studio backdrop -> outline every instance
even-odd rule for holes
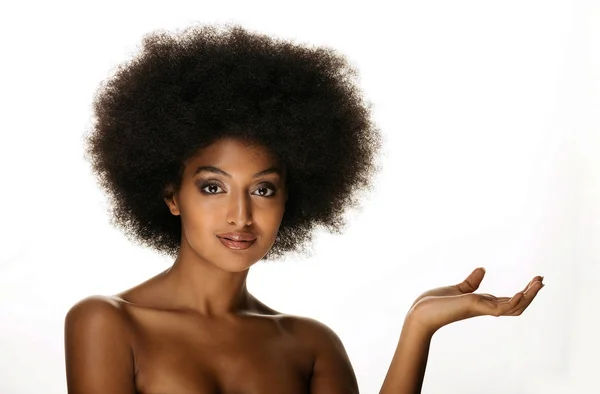
[[[109,223],[107,198],[100,190],[83,155],[83,140],[91,125],[91,104],[98,85],[135,54],[144,35],[158,29],[174,31],[196,24],[238,23],[247,29],[304,44],[331,47],[342,53],[359,72],[359,83],[384,140],[373,190],[361,196],[361,208],[348,212],[348,226],[340,236],[317,231],[310,255],[258,263],[249,271],[248,288],[259,299],[276,310],[315,318],[330,326],[342,338],[364,394],[378,393],[394,352],[406,312],[415,298],[426,289],[457,283],[479,265],[488,271],[479,291],[507,297],[520,290],[535,275],[544,275],[545,287],[522,317],[482,317],[458,322],[435,333],[422,392],[473,394],[593,393],[600,351],[598,313],[600,267],[600,6],[593,1],[301,1],[58,1],[3,4],[1,12],[0,131],[0,232],[0,393],[66,393],[63,335],[64,315],[75,302],[94,293],[108,295],[123,291],[166,269],[174,261],[129,241]]]

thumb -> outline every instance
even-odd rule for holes
[[[462,282],[455,286],[463,293],[471,293],[477,290],[485,274],[485,268],[479,267],[472,271],[470,275]]]

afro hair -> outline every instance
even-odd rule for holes
[[[131,60],[119,66],[110,78],[100,85],[93,102],[93,124],[85,140],[85,154],[100,185],[109,197],[111,222],[131,240],[173,257],[177,255],[181,240],[181,218],[171,214],[164,201],[166,185],[180,186],[184,164],[197,150],[225,137],[238,138],[259,143],[271,151],[286,166],[288,201],[275,243],[264,259],[279,257],[290,251],[306,251],[316,225],[338,234],[346,225],[344,214],[347,208],[358,206],[358,192],[371,189],[373,176],[378,168],[374,161],[381,146],[381,137],[371,118],[370,110],[357,86],[357,74],[342,55],[329,48],[310,47],[248,31],[239,26],[194,26],[177,33],[154,31],[143,38],[141,49]]]

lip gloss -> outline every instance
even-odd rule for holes
[[[224,238],[219,237],[220,242],[225,246],[230,249],[235,250],[245,250],[249,248],[254,244],[255,240],[249,241],[235,241]]]

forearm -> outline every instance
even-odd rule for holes
[[[405,321],[395,353],[379,394],[420,394],[427,362],[430,344],[433,332],[426,332],[412,320],[409,313]]]

